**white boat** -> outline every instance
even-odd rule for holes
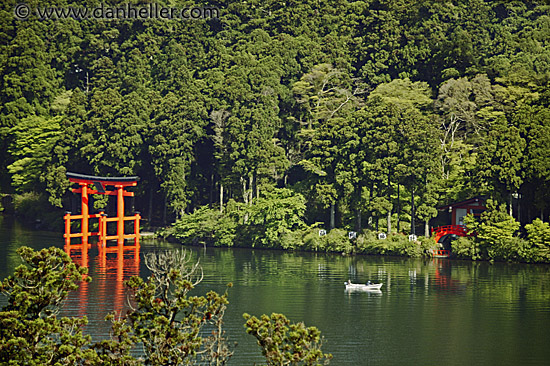
[[[379,291],[381,288],[383,284],[381,283],[376,284],[368,282],[367,284],[355,284],[350,282],[352,281],[348,281],[343,283],[345,284],[347,290],[352,290],[373,291]]]

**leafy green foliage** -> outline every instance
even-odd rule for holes
[[[458,244],[467,244],[461,250],[461,255],[468,255],[468,250],[472,259],[478,259],[480,249],[484,257],[490,260],[519,261],[524,261],[531,262],[537,257],[537,253],[533,251],[529,242],[518,237],[516,235],[520,225],[514,218],[508,215],[504,205],[500,205],[489,199],[487,202],[487,210],[481,215],[481,222],[477,222],[470,214],[466,217],[465,222],[470,232],[474,232],[478,235],[475,240],[480,244],[472,244],[463,242]]]
[[[541,220],[537,218],[530,224],[524,225],[527,233],[527,239],[530,245],[536,250],[536,254],[539,258],[538,259],[547,262],[550,258],[550,224]]]
[[[207,243],[212,243],[217,246],[232,246],[232,244],[265,247],[279,247],[281,238],[285,235],[304,228],[305,224],[303,220],[305,209],[305,200],[303,196],[288,189],[274,189],[270,191],[264,191],[260,197],[256,199],[254,205],[238,205],[233,209],[228,206],[224,213],[209,208],[204,206],[178,220],[165,235],[171,235],[182,242],[190,244]],[[244,217],[248,218],[245,223]]]
[[[451,246],[453,255],[460,259],[478,260],[482,259],[482,252],[478,241],[468,237],[460,237],[451,242]]]
[[[319,228],[314,227],[314,228],[308,230],[303,238],[303,247],[308,250],[315,251],[336,252],[349,254],[353,251],[353,247],[348,236],[348,231],[341,229],[334,229],[322,236],[319,233]]]
[[[152,108],[151,116],[142,115],[138,116],[144,119],[143,128],[148,134],[148,152],[151,157],[151,163],[162,188],[172,208],[179,216],[183,215],[189,203],[190,192],[188,185],[188,178],[191,173],[191,165],[195,159],[194,147],[201,137],[203,137],[207,114],[204,104],[204,98],[199,89],[200,85],[193,79],[191,70],[189,70],[187,59],[180,44],[171,41],[167,48],[165,58],[166,68],[163,72],[162,78],[166,84],[162,85],[162,96],[157,105]],[[143,95],[144,91],[136,92],[137,96]],[[149,104],[142,100],[142,106]]]
[[[507,255],[509,245],[511,245],[511,240],[519,228],[519,223],[507,213],[504,205],[499,205],[491,200],[487,200],[487,210],[482,214],[480,224],[471,219],[466,221],[469,230],[476,232],[478,239],[483,242],[488,254],[489,258],[493,259]]]
[[[190,364],[196,360],[203,358],[213,364],[223,364],[232,354],[225,343],[224,333],[221,327],[227,303],[227,293],[220,295],[213,291],[208,292],[205,296],[189,296],[188,294],[202,279],[202,271],[197,263],[189,265],[191,259],[183,252],[149,253],[145,258],[147,266],[153,274],[145,281],[139,277],[133,277],[127,282],[127,286],[134,291],[135,306],[124,318],[137,339],[143,343],[145,352],[145,365]],[[212,336],[203,336],[202,330],[212,326]],[[115,329],[119,334],[125,330],[121,324],[115,322]]]
[[[7,277],[0,285],[0,290],[8,299],[8,303],[0,313],[0,363],[8,365],[39,365],[50,364],[63,365],[76,364],[86,361],[94,360],[95,354],[86,347],[90,342],[90,337],[82,334],[82,326],[87,323],[87,318],[58,318],[57,314],[69,291],[75,290],[80,282],[91,280],[86,275],[87,269],[74,264],[66,253],[54,247],[36,252],[27,247],[22,247],[17,250],[24,263],[16,268],[14,275]]]
[[[16,191],[21,193],[31,191],[44,186],[44,182],[42,172],[49,166],[53,148],[60,134],[60,117],[55,117],[50,120],[43,117],[33,116],[22,121],[10,130],[14,137],[11,154],[16,160],[10,165],[7,168],[12,176],[13,184],[16,188]]]
[[[0,362],[7,365],[42,365],[46,364],[65,365],[88,364],[123,365],[141,365],[196,364],[224,365],[232,353],[228,348],[222,327],[224,314],[227,304],[227,293],[220,295],[212,291],[203,296],[189,296],[188,292],[203,279],[199,264],[189,265],[190,259],[185,252],[150,254],[145,256],[146,264],[153,274],[146,281],[134,276],[127,284],[134,292],[132,310],[122,317],[106,316],[112,323],[111,339],[91,344],[91,337],[82,335],[82,326],[88,323],[86,318],[58,318],[57,314],[69,291],[77,289],[80,282],[92,280],[86,275],[87,269],[74,264],[65,252],[54,247],[36,252],[26,246],[17,249],[24,263],[16,269],[15,274],[5,279],[0,285],[0,291],[8,297],[8,303],[0,313]],[[131,352],[139,342],[145,347],[145,358],[137,357]],[[208,328],[210,335],[203,335]]]
[[[328,229],[353,227],[357,231],[386,223],[388,233],[395,232],[394,222],[415,232],[419,219],[427,230],[438,206],[485,194],[516,207],[515,217],[524,225],[537,217],[545,219],[550,209],[549,82],[550,78],[549,7],[542,2],[495,2],[468,0],[449,3],[438,1],[307,1],[287,3],[253,0],[243,3],[223,3],[223,16],[219,19],[176,22],[127,20],[110,23],[70,19],[53,21],[30,19],[24,22],[13,20],[13,0],[0,6],[0,86],[0,187],[1,193],[47,191],[49,202],[58,208],[68,204],[66,171],[110,176],[137,175],[142,179],[136,191],[135,208],[148,214],[152,226],[171,223],[206,205],[225,211],[227,202],[236,202],[239,208],[219,217],[202,211],[205,227],[189,228],[199,239],[186,237],[181,240],[230,244],[237,234],[257,246],[294,247],[288,239],[302,236],[303,228],[274,224],[265,230],[259,204],[276,188],[286,188],[305,197],[305,224],[324,222]],[[220,221],[223,230],[212,230],[212,223]],[[510,196],[520,195],[521,208]],[[205,1],[203,5],[221,6],[217,2]]]
[[[368,232],[363,235],[359,236],[357,240],[357,252],[372,255],[391,255],[400,256],[419,257],[431,255],[431,250],[435,248],[436,244],[433,239],[421,237],[416,241],[409,240],[408,236],[401,234],[388,235],[386,239],[379,239],[375,232]]]
[[[259,318],[245,313],[243,316],[246,321],[245,325],[247,332],[256,338],[268,365],[320,365],[320,362],[324,360],[323,364],[328,364],[333,355],[329,354],[324,354],[321,349],[322,343],[321,332],[315,327],[306,327],[304,323],[292,323],[284,315],[275,313],[271,314],[271,316],[263,315]]]
[[[297,194],[288,189],[276,189],[270,192],[268,191],[264,192],[262,196],[256,200],[254,205],[249,207],[244,207],[245,213],[249,217],[247,223],[243,226],[254,228],[256,232],[250,237],[244,237],[243,240],[251,240],[252,246],[269,247],[274,247],[279,246],[279,242],[282,236],[293,231],[299,230],[305,228],[304,215],[306,208],[305,199],[301,194]]]
[[[521,137],[519,129],[514,126],[509,126],[505,119],[499,117],[485,142],[479,162],[480,166],[479,175],[487,180],[505,197],[507,193],[515,192],[519,188],[523,181],[521,174],[521,163],[526,145],[525,140]]]
[[[190,214],[185,215],[174,223],[173,227],[161,235],[171,235],[183,243],[188,244],[196,244],[201,242],[208,243],[214,241],[215,236],[218,240],[220,237],[215,235],[222,229],[219,222],[222,218],[222,214],[217,210],[210,209],[206,206],[202,206]],[[234,231],[234,224],[233,229],[229,231]],[[223,229],[228,230],[225,226]]]
[[[527,238],[531,244],[538,247],[542,249],[546,249],[550,248],[550,224],[541,220],[537,218],[530,224],[524,225],[527,232]]]
[[[139,338],[134,333],[130,325],[127,324],[126,319],[122,318],[117,318],[115,314],[110,314],[104,319],[111,322],[111,335],[110,339],[101,340],[93,344],[91,347],[96,353],[98,361],[105,365],[114,366],[140,366],[144,364],[142,358],[136,358],[131,352],[139,342]]]

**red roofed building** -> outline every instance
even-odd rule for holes
[[[466,200],[449,204],[444,206],[438,207],[438,211],[448,213],[450,217],[450,222],[447,224],[454,225],[464,225],[464,218],[467,214],[471,214],[475,217],[479,217],[486,209],[485,203],[487,199],[483,196],[476,196],[476,197]]]
[[[440,222],[442,221],[448,224],[432,228],[432,232],[435,236],[435,241],[440,244],[441,249],[437,250],[433,255],[446,257],[450,255],[451,245],[451,241],[458,236],[468,236],[468,231],[465,225],[464,219],[466,215],[471,214],[475,217],[480,217],[482,213],[487,209],[485,205],[486,199],[484,196],[476,196],[476,197],[466,200],[449,204],[444,206],[438,207],[439,213],[438,218]]]

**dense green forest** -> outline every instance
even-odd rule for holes
[[[544,1],[421,0],[209,1],[157,1],[168,6],[207,6],[219,8],[219,18],[196,20],[39,20],[34,13],[25,21],[14,19],[15,0],[0,4],[0,136],[0,187],[3,194],[15,194],[19,203],[31,199],[63,209],[72,209],[67,171],[104,176],[140,176],[134,204],[152,226],[166,225],[195,212],[210,216],[239,211],[241,221],[264,226],[272,220],[285,221],[286,231],[300,222],[326,228],[356,229],[368,228],[421,233],[436,218],[438,206],[484,194],[503,204],[522,226],[538,217],[547,222],[550,208],[550,7]],[[100,1],[48,1],[48,6],[94,7]],[[31,7],[39,7],[38,1],[27,1]],[[107,204],[98,197],[96,207]],[[147,2],[129,1],[137,6]]]

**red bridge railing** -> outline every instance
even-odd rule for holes
[[[453,234],[459,236],[469,236],[468,231],[465,225],[444,225],[446,226],[441,226],[433,228],[431,229],[432,234],[435,234],[435,238],[436,242],[440,242],[439,241],[443,236]]]
[[[443,225],[445,226],[441,226],[437,227],[431,229],[432,233],[437,233],[435,234],[442,232],[451,233],[462,236],[467,236],[467,229],[465,225]]]

